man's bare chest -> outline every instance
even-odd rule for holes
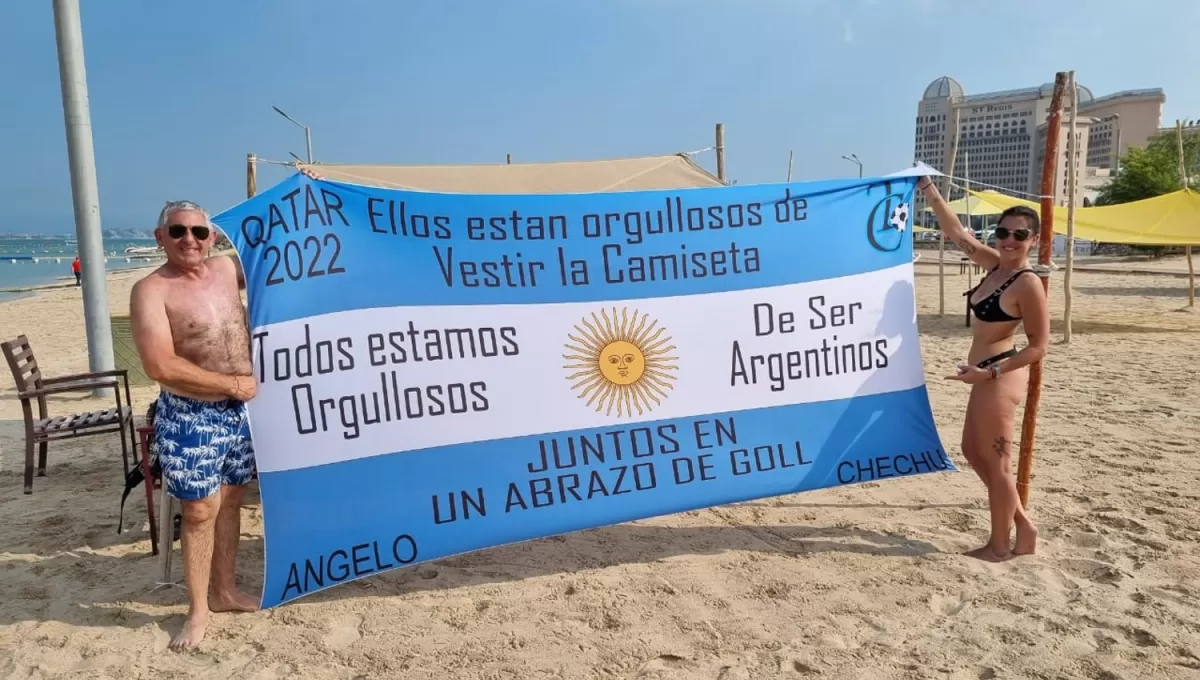
[[[236,288],[231,285],[222,285],[219,281],[202,285],[179,286],[168,295],[166,309],[176,346],[228,334],[232,331],[245,331],[245,309]]]

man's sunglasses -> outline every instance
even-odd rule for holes
[[[997,240],[1004,240],[1012,236],[1016,241],[1021,242],[1026,241],[1031,235],[1031,231],[1027,229],[1023,229],[1011,230],[1005,227],[997,227],[994,232],[995,236]]]
[[[174,224],[167,228],[168,235],[173,239],[177,240],[181,239],[187,234],[189,227],[179,224]],[[196,241],[203,241],[208,239],[211,233],[209,226],[191,226],[190,230]]]

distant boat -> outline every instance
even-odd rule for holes
[[[157,246],[150,247],[146,246],[141,247],[135,246],[125,248],[124,253],[128,255],[152,255],[162,253],[161,249]]]

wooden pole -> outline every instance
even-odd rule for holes
[[[256,193],[256,155],[253,153],[247,153],[246,184],[247,198],[252,198]]]
[[[970,177],[969,150],[965,150],[963,154],[964,158],[964,195],[967,221],[966,230],[973,232],[972,216],[970,204]]]
[[[1195,307],[1195,275],[1192,256],[1192,250],[1191,246],[1186,246],[1185,251],[1188,268],[1188,307]]]
[[[724,128],[723,123],[717,123],[715,133],[715,145],[717,169],[718,178],[722,183],[726,183],[725,158],[724,135]]]
[[[1072,275],[1074,256],[1074,238],[1075,218],[1077,149],[1076,136],[1078,93],[1073,70],[1068,73],[1071,98],[1071,109],[1068,144],[1068,188],[1066,258],[1064,280],[1064,344],[1069,344],[1072,337]]]
[[[964,160],[963,176],[964,184],[964,195],[966,214],[966,228],[969,232],[974,233],[970,203],[970,177],[969,150],[964,150],[963,154]],[[968,283],[967,287],[970,288],[970,281],[973,275],[974,267],[974,262],[967,263]],[[970,328],[971,322],[971,317],[970,310],[967,308],[965,316],[965,325]]]
[[[1184,153],[1182,122],[1178,119],[1176,123],[1178,158],[1179,172],[1181,184],[1181,188],[1188,188],[1188,182]],[[1185,252],[1188,268],[1188,307],[1195,307],[1195,292],[1194,269],[1192,255],[1192,247],[1189,245],[1185,247]]]
[[[943,195],[948,202],[953,199],[950,191],[952,184],[951,176],[954,174],[960,134],[959,130],[960,114],[959,108],[955,108],[951,133],[951,151],[949,165],[949,169],[945,174],[945,179],[943,189]],[[945,313],[945,240],[944,233],[939,229],[939,315],[944,317]]]
[[[793,162],[794,154],[794,150],[789,150],[789,157],[787,177],[787,182],[790,183],[792,178]]]
[[[1057,72],[1047,123],[1047,133],[1040,188],[1041,233],[1039,238],[1038,263],[1047,268],[1039,272],[1044,289],[1048,295],[1049,283],[1049,268],[1052,251],[1054,200],[1057,173],[1058,147],[1063,108],[1063,98],[1067,77],[1066,72]],[[1043,363],[1039,360],[1030,366],[1028,390],[1022,424],[1017,479],[1017,487],[1022,506],[1028,508],[1028,497],[1033,459],[1033,449],[1038,409],[1040,401]]]

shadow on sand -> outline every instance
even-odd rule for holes
[[[126,531],[118,537],[115,526],[120,490],[115,484],[92,485],[88,482],[112,476],[111,465],[96,462],[76,465],[71,475],[49,476],[33,496],[21,495],[18,475],[6,474],[0,477],[0,514],[26,523],[28,531],[8,532],[7,558],[0,559],[0,627],[30,621],[59,621],[70,625],[139,627],[151,623],[174,633],[182,613],[151,614],[144,609],[169,606],[181,613],[186,596],[181,587],[153,589],[158,577],[158,560],[150,554],[144,502],[139,494],[132,496],[126,510]],[[836,552],[892,557],[918,557],[940,552],[932,543],[861,529],[788,525],[716,525],[699,527],[672,527],[627,523],[507,545],[397,569],[343,584],[305,597],[300,602],[312,603],[504,583],[557,574],[565,575],[626,564],[645,564],[680,556],[720,554],[734,550],[797,556]],[[239,580],[247,591],[256,593],[263,583],[263,539],[242,539],[238,561]],[[99,494],[112,501],[111,512],[96,513],[97,503],[63,504],[62,497]],[[256,484],[248,495],[243,517],[261,514]],[[96,552],[127,543],[132,550],[118,556]],[[175,543],[173,579],[181,579],[179,544]],[[48,489],[57,481],[63,488]]]
[[[380,573],[309,595],[298,602],[313,603],[505,583],[558,574],[564,575],[628,564],[645,564],[684,555],[712,555],[730,551],[750,551],[796,556],[835,552],[891,557],[917,557],[939,552],[932,544],[883,533],[853,529],[794,526],[712,526],[688,528],[622,524],[493,548]],[[136,605],[179,606],[186,602],[185,590],[176,586],[152,591],[157,575],[157,561],[146,549],[118,558],[80,550],[63,552],[33,561],[10,560],[0,564],[3,598],[0,607],[0,627],[27,621],[56,621],[79,626],[120,626],[132,628],[179,618],[180,614],[154,615],[138,611]],[[261,588],[263,541],[259,538],[241,541],[238,569],[243,588],[252,593]],[[65,596],[54,584],[56,578],[74,581]],[[173,578],[181,579],[177,543]]]

